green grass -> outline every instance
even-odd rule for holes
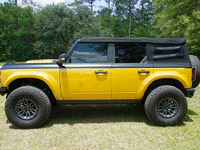
[[[0,97],[0,149],[128,149],[179,149],[200,149],[200,88],[199,86],[193,98],[188,98],[188,105],[189,109],[182,123],[176,126],[170,127],[158,127],[153,125],[146,116],[142,107],[126,105],[99,105],[63,106],[56,109],[52,112],[50,117],[46,123],[41,127],[37,129],[32,129],[28,130],[15,128],[12,124],[8,123],[4,111],[5,97]]]

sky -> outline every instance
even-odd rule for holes
[[[54,4],[56,4],[60,2],[72,3],[75,1],[73,0],[33,0],[33,2],[36,2],[40,3],[44,6],[46,4],[53,4],[54,1]],[[107,7],[107,5],[105,1],[106,0],[96,0],[93,7],[94,11],[96,11],[100,9],[100,5],[101,6]],[[0,3],[8,2],[8,0],[0,0]],[[21,0],[18,0],[19,3]]]

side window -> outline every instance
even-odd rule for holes
[[[74,49],[73,54],[72,52],[70,59],[71,57],[71,63],[106,63],[107,61],[107,55],[108,47],[108,43],[78,43]]]
[[[115,63],[139,63],[143,60],[146,55],[146,45],[148,44],[142,43],[115,43]]]

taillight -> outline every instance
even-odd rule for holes
[[[192,68],[192,80],[195,80],[196,76],[196,69],[194,68]]]

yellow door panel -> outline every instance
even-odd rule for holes
[[[112,73],[112,99],[135,99],[137,92],[141,85],[149,76],[153,74],[153,69],[151,68],[113,68]]]
[[[61,69],[61,86],[63,97],[66,100],[94,100],[107,99],[111,99],[111,69],[103,68],[64,68],[66,69]]]

